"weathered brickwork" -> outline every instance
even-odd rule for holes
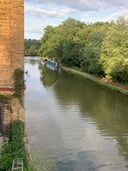
[[[16,68],[23,68],[24,64],[24,0],[0,0],[0,86],[7,87],[8,87],[12,86],[13,82],[12,75],[13,77],[13,73]]]
[[[14,93],[13,84],[13,74],[15,69],[19,68],[24,69],[24,0],[0,0],[0,94],[7,95],[11,95]],[[16,120],[18,119],[24,121],[24,108],[17,99],[12,99],[11,103],[12,111],[11,113],[5,106],[4,109],[4,123],[5,125],[9,125],[12,120]]]

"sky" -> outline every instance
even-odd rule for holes
[[[82,21],[89,24],[89,23],[93,23],[99,21],[104,21],[102,22],[111,21],[116,21],[118,17],[120,17],[124,16],[125,19],[128,19],[128,0],[25,0],[25,38],[36,39],[41,39],[41,36],[42,38],[44,32],[44,28],[49,25],[56,26],[60,25],[65,20],[70,17],[80,21]]]

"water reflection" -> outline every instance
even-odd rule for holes
[[[25,58],[25,63],[31,64],[33,66],[39,62],[39,61],[38,57],[34,57],[28,56],[26,57]]]
[[[54,88],[59,100],[59,103],[65,105],[74,104],[79,104],[80,109],[81,111],[80,113],[83,118],[85,117],[85,118],[89,117],[93,118],[93,121],[97,126],[103,136],[111,136],[115,139],[117,140],[119,146],[118,148],[120,152],[124,157],[125,155],[125,159],[128,160],[128,104],[128,97],[125,96],[117,93],[106,90],[103,88],[99,87],[96,85],[87,81],[83,81],[82,79],[73,77],[72,74],[68,74],[64,71]]]
[[[28,88],[27,88],[25,100],[27,124],[29,131],[30,143],[33,150],[37,151],[38,147],[42,151],[46,150],[48,157],[56,160],[57,166],[56,171],[116,171],[127,171],[128,155],[128,105],[128,97],[104,89],[88,81],[86,81],[71,74],[62,71],[58,73],[50,70],[37,63],[33,67],[30,62],[25,65],[25,69],[29,69],[31,77],[29,77],[26,83]]]
[[[50,86],[54,83],[55,83],[58,78],[59,74],[58,75],[58,70],[52,70],[46,67],[48,66],[44,65],[41,65],[43,64],[39,63],[40,77],[40,79],[44,86],[49,87]]]

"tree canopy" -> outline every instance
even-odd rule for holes
[[[103,42],[102,48],[101,51],[100,62],[106,74],[110,76],[114,79],[119,81],[120,82],[128,82],[128,27],[127,23],[123,18],[119,18],[117,21],[117,23],[112,26],[114,27],[110,27]]]
[[[58,26],[55,27],[51,26],[47,26],[44,31],[44,35],[42,37],[41,42],[41,46],[39,50],[39,54],[44,57],[53,58],[60,62],[64,65],[71,67],[76,67],[82,70],[95,75],[103,77],[104,76],[110,76],[114,80],[119,82],[128,83],[128,21],[121,17],[115,22],[97,22],[93,24],[86,24],[83,22],[76,20],[72,18],[69,18],[63,22]]]
[[[38,54],[39,49],[41,45],[40,42],[40,40],[32,39],[25,39],[24,43],[25,49],[24,47],[25,55],[26,56],[37,56]]]

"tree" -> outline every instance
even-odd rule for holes
[[[29,51],[30,56],[36,56],[37,52],[37,50],[35,45],[31,45]]]
[[[42,38],[41,39],[41,48],[40,46],[39,52],[40,56],[50,56],[48,55],[52,56],[52,54],[49,49],[50,41],[49,40],[54,33],[54,27],[50,26],[47,26],[44,30],[44,34]]]
[[[63,49],[62,51],[61,62],[66,65],[69,66],[73,66],[80,67],[80,60],[81,52],[80,50],[81,48],[79,43],[74,41],[75,40],[70,39],[68,39],[64,41],[62,48]]]
[[[113,26],[109,28],[108,32],[104,40],[101,52],[100,61],[106,74],[112,77],[112,79],[116,80],[120,82],[128,82],[128,28],[127,21],[123,18],[119,18],[117,21]]]
[[[82,55],[81,60],[81,64],[82,70],[83,70],[92,74],[99,76],[104,75],[104,74],[101,64],[99,62],[100,54],[102,43],[104,39],[106,33],[105,29],[106,31],[106,24],[104,25],[99,25],[95,27],[95,25],[93,26],[91,26],[91,28],[87,30],[88,34],[88,36],[86,36],[86,41],[85,41]],[[88,32],[88,30],[89,30],[91,31]]]
[[[40,45],[40,40],[32,39],[25,39],[24,43],[25,41],[24,45],[25,47],[24,52],[25,50],[25,56],[37,56],[38,55],[38,51],[40,47],[41,43]]]
[[[41,40],[40,55],[43,56],[53,58],[65,65],[74,67],[78,67],[84,71],[88,72],[97,76],[101,76],[110,75],[114,79],[120,82],[127,82],[128,76],[127,71],[128,73],[128,30],[127,21],[121,18],[115,23],[111,22],[111,23],[105,22],[107,23],[99,22],[88,25],[84,23],[71,18],[69,18],[56,27],[46,26],[44,34]]]

